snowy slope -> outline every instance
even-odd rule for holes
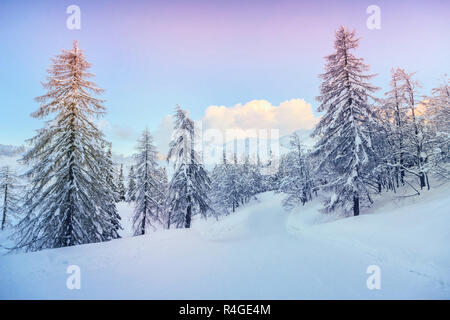
[[[433,298],[450,299],[450,201],[447,196],[449,187],[442,187],[421,197],[420,203],[416,198],[407,198],[401,201],[387,198],[361,216],[343,219],[319,214],[320,203],[315,201],[290,213],[283,210],[280,204],[283,195],[271,193],[262,194],[252,203],[232,214],[219,220],[194,220],[191,230],[160,230],[149,235],[95,244],[0,257],[0,298],[91,298],[210,299],[278,299],[349,298],[362,299]],[[367,266],[376,264],[381,268],[381,290],[370,290],[366,288]],[[78,265],[81,269],[81,290],[66,289],[67,265]],[[125,238],[131,231],[129,221],[133,208],[122,203],[120,209],[125,227],[122,234]]]

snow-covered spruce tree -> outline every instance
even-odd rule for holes
[[[279,190],[280,191],[288,195],[286,199],[283,200],[283,204],[286,208],[291,209],[295,206],[301,203],[303,205],[312,199],[313,187],[310,166],[299,137],[297,133],[291,134],[290,145],[292,150],[284,158],[282,167],[283,173],[280,179],[281,180]]]
[[[211,185],[211,197],[215,210],[219,214],[228,214],[231,209],[233,213],[236,208],[248,202],[250,199],[263,190],[263,185],[262,176],[260,172],[259,167],[251,162],[248,156],[245,159],[244,163],[239,163],[236,154],[232,157],[234,158],[233,163],[228,163],[228,162],[224,151],[222,163],[215,166],[211,175],[212,184]]]
[[[325,201],[325,211],[329,212],[341,208],[346,212],[353,211],[353,215],[359,215],[361,201],[366,199],[371,201],[368,186],[366,182],[370,175],[375,155],[373,151],[370,136],[371,125],[375,123],[369,102],[372,93],[378,89],[367,82],[374,76],[364,74],[368,69],[361,58],[357,58],[351,51],[358,47],[359,39],[355,38],[355,33],[347,31],[344,27],[340,27],[336,33],[336,37],[334,45],[336,52],[326,57],[326,72],[319,77],[323,80],[320,89],[321,94],[317,99],[320,103],[319,112],[325,111],[325,114],[314,129],[313,136],[320,137],[312,154],[319,159],[316,172],[326,172],[326,183],[321,187],[332,193]]]
[[[125,201],[126,199],[126,191],[124,182],[123,165],[123,164],[120,165],[119,174],[117,180],[118,201]]]
[[[227,161],[225,150],[224,147],[222,163],[215,165],[212,171],[211,176],[211,181],[210,198],[216,213],[227,215],[231,206],[231,200],[228,188],[228,181],[230,177],[229,175],[230,165]]]
[[[102,153],[103,157],[98,157],[98,163],[100,170],[99,179],[102,179],[104,188],[107,190],[103,195],[103,199],[101,202],[103,205],[103,209],[109,218],[111,224],[111,228],[103,231],[104,241],[120,238],[119,232],[122,228],[120,222],[121,218],[119,214],[116,206],[117,198],[117,192],[113,189],[111,187],[108,180],[108,172],[112,172],[114,170],[114,166],[109,155],[111,154],[111,150],[109,148],[109,152],[105,153],[102,147]]]
[[[210,197],[214,210],[219,214],[223,214],[225,215],[229,213],[228,202],[228,195],[226,192],[225,184],[227,176],[226,165],[220,164],[216,164],[213,169],[211,173],[211,186]]]
[[[239,183],[242,189],[241,199],[241,203],[248,203],[251,198],[262,191],[262,176],[258,166],[251,162],[249,156],[245,156],[244,163],[240,167],[240,179]]]
[[[160,220],[159,214],[162,210],[164,205],[165,187],[161,174],[157,166],[156,149],[153,143],[153,139],[147,128],[142,134],[137,147],[138,152],[135,156],[135,163],[136,171],[135,175],[136,187],[131,195],[136,197],[134,215],[133,221],[134,235],[144,235],[147,229],[154,227],[155,222]]]
[[[236,208],[238,208],[241,202],[242,202],[243,194],[241,175],[241,167],[238,161],[236,153],[233,153],[233,163],[228,166],[226,183],[225,187],[228,191],[232,212],[235,212]]]
[[[1,231],[7,226],[11,226],[17,221],[19,213],[19,200],[20,198],[19,191],[21,188],[19,184],[18,178],[15,172],[8,166],[5,166],[0,169],[0,193],[1,215]]]
[[[34,251],[49,248],[54,248],[103,241],[118,237],[117,230],[119,223],[111,193],[106,183],[102,169],[106,164],[107,160],[102,147],[106,144],[103,135],[91,119],[104,113],[103,101],[93,96],[104,91],[87,79],[94,76],[87,72],[90,66],[75,41],[72,50],[65,50],[54,58],[52,66],[48,70],[48,81],[43,85],[49,92],[35,99],[42,104],[32,117],[42,119],[54,113],[54,118],[47,122],[43,129],[38,130],[37,135],[29,141],[34,145],[23,157],[23,161],[32,167],[26,174],[31,180],[31,188],[23,208],[25,217],[19,222],[15,236],[17,243],[14,250]]]
[[[189,118],[186,111],[177,106],[174,115],[175,120],[174,131],[169,147],[167,161],[173,160],[174,169],[174,173],[169,185],[168,198],[168,229],[172,224],[177,228],[190,228],[192,215],[201,214],[206,219],[208,212],[215,214],[211,207],[208,195],[210,188],[210,179],[194,147],[195,143],[196,134],[193,120]]]
[[[136,201],[135,200],[135,187],[136,189],[135,176],[134,167],[133,164],[130,168],[128,175],[128,180],[127,197],[126,197],[128,202]]]
[[[116,204],[118,196],[117,189],[114,180],[115,169],[114,168],[114,164],[112,160],[112,144],[104,140],[101,145],[101,152],[103,156],[98,158],[99,166],[101,171],[100,173],[100,177],[104,182],[104,186],[109,192],[105,193],[103,203],[106,211],[110,218],[112,224],[112,228],[110,231],[106,231],[105,236],[105,240],[115,239],[120,237],[118,232],[121,228],[120,222],[121,218],[117,211]],[[107,150],[104,149],[108,146]]]

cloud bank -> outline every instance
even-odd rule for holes
[[[275,106],[266,100],[254,100],[244,104],[238,104],[232,107],[220,106],[209,106],[206,110],[202,122],[203,129],[237,130],[242,132],[243,137],[245,137],[245,131],[256,129],[256,130],[263,129],[267,130],[274,129],[278,129],[280,136],[288,135],[297,130],[302,129],[311,130],[317,122],[318,118],[313,113],[311,105],[307,103],[302,99],[292,99],[282,102],[279,106]]]

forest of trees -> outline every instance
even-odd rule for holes
[[[125,168],[113,161],[111,144],[96,125],[95,119],[104,115],[106,109],[99,95],[104,91],[91,81],[90,65],[75,41],[72,50],[65,50],[54,58],[47,80],[43,85],[47,92],[35,100],[41,104],[32,117],[48,120],[30,141],[31,146],[20,160],[30,168],[21,178],[29,182],[23,187],[17,174],[7,167],[0,170],[1,228],[7,225],[11,217],[20,217],[20,221],[14,228],[15,250],[33,251],[117,239],[121,226],[116,204],[124,200],[134,206],[133,235],[142,235],[156,228],[190,228],[195,214],[205,218],[231,214],[261,193],[271,190],[285,194],[284,205],[288,210],[320,196],[324,213],[336,212],[345,215],[357,215],[374,202],[377,194],[396,191],[400,187],[409,188],[416,196],[432,187],[432,181],[449,180],[450,140],[450,90],[447,78],[427,96],[422,94],[415,74],[399,68],[392,68],[389,87],[383,95],[371,82],[374,76],[369,73],[369,66],[354,54],[360,43],[354,32],[341,27],[335,33],[334,52],[325,57],[325,72],[319,76],[321,80],[318,111],[323,115],[311,134],[316,140],[316,146],[307,148],[295,132],[290,138],[290,151],[280,156],[278,172],[267,175],[262,169],[269,165],[250,155],[223,152],[222,161],[209,169],[202,162],[202,154],[195,148],[198,132],[187,111],[177,106],[174,113],[174,131],[165,163],[158,161],[158,151],[148,130],[144,130],[137,144],[133,165]]]

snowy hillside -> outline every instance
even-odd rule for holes
[[[360,216],[343,219],[318,213],[320,205],[317,199],[290,213],[281,208],[282,194],[265,193],[234,213],[216,220],[194,220],[192,229],[162,230],[143,236],[125,238],[131,234],[130,220],[132,207],[122,203],[119,207],[124,227],[121,239],[108,242],[56,249],[24,254],[0,256],[0,298],[76,298],[224,299],[311,299],[315,298],[372,299],[389,299],[408,298],[415,299],[450,299],[450,200],[447,196],[450,187],[442,186],[420,197],[401,198],[388,195],[374,207]],[[78,265],[81,271],[81,290],[68,290],[66,286],[68,265]],[[367,269],[372,264],[381,268],[381,290],[369,290],[366,285]]]

